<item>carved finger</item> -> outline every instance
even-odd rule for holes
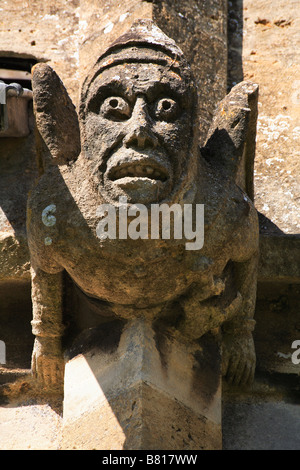
[[[51,365],[49,369],[49,375],[48,379],[49,379],[48,385],[51,386],[55,386],[57,382],[57,370],[56,363],[55,361],[51,361]]]
[[[46,387],[49,387],[51,384],[51,377],[52,375],[51,370],[51,366],[49,367],[48,365],[47,370],[43,370],[43,382]]]
[[[61,360],[58,357],[48,358],[47,370],[47,374],[44,375],[44,383],[46,387],[54,387],[61,386],[63,383],[63,375],[64,369],[62,366]]]
[[[62,374],[62,368],[61,361],[55,361],[53,364],[53,369],[52,374],[53,380],[53,384],[59,384],[62,380],[63,375]]]
[[[36,355],[33,351],[31,363],[31,370],[34,377],[37,377],[37,372],[36,359]]]
[[[63,384],[64,378],[64,365],[63,367],[62,365],[58,367],[56,373],[56,383],[59,385]]]
[[[229,356],[227,352],[225,351],[223,351],[222,358],[222,376],[226,376],[228,370],[229,360]]]
[[[55,373],[53,361],[52,359],[48,359],[47,361],[47,365],[45,369],[44,378],[44,385],[47,387],[51,387],[53,383],[54,381],[55,383],[54,376],[55,378],[54,371]]]
[[[42,358],[38,358],[37,371],[37,378],[40,382],[44,383],[45,382],[43,362]]]
[[[236,368],[235,375],[233,381],[234,385],[240,385],[242,382],[242,378],[246,367],[245,362],[243,359],[241,359],[238,364]]]
[[[237,356],[232,356],[229,362],[228,368],[226,376],[228,383],[233,383],[235,376],[237,368],[239,361],[239,357]]]
[[[248,380],[249,380],[251,374],[251,370],[252,368],[251,364],[247,363],[244,370],[243,374],[241,378],[241,382],[239,383],[244,386],[248,384]]]
[[[241,379],[241,385],[248,386],[246,385],[251,385],[252,381],[253,383],[255,369],[255,365],[252,363],[247,363],[246,367],[245,368],[244,373]]]
[[[252,384],[254,380],[255,370],[255,366],[256,365],[252,364],[250,370],[249,377],[248,375],[247,382],[245,382],[249,385],[251,385]]]

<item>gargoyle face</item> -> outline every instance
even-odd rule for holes
[[[193,133],[193,103],[192,97],[178,74],[157,63],[142,63],[135,62],[114,66],[104,69],[93,82],[89,95],[84,126],[85,140],[85,151],[92,164],[94,180],[105,200],[114,203],[121,196],[127,196],[128,202],[148,204],[162,201],[176,193],[188,169]]]

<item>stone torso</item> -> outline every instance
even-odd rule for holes
[[[29,205],[31,216],[29,234],[33,258],[39,267],[47,272],[57,272],[65,269],[81,290],[89,296],[116,304],[146,308],[169,302],[183,295],[195,284],[205,291],[204,298],[208,298],[220,293],[220,287],[216,288],[217,280],[221,277],[225,267],[230,259],[237,259],[237,253],[242,254],[238,247],[240,234],[247,219],[252,206],[239,189],[231,184],[221,188],[222,181],[216,188],[216,193],[212,198],[207,191],[214,175],[207,175],[206,182],[196,196],[195,202],[204,203],[205,211],[205,226],[204,245],[201,250],[185,250],[185,240],[129,240],[101,240],[97,237],[96,230],[99,219],[96,213],[101,200],[94,190],[89,178],[85,175],[80,161],[72,167],[65,167],[61,172],[55,166],[43,176],[32,195]],[[231,197],[227,201],[225,196],[229,188]],[[236,243],[230,243],[231,237]]]

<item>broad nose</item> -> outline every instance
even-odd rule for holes
[[[155,148],[158,144],[158,140],[151,129],[151,125],[149,116],[147,110],[147,103],[143,97],[137,97],[133,111],[130,120],[130,124],[127,135],[124,140],[126,147],[151,148]]]

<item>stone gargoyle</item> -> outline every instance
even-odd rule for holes
[[[33,374],[47,386],[60,383],[63,378],[64,363],[61,339],[64,330],[63,311],[63,273],[67,272],[76,286],[87,297],[110,309],[113,315],[126,321],[142,316],[154,322],[161,318],[175,328],[184,341],[193,341],[214,330],[221,331],[223,375],[234,384],[247,384],[253,379],[255,366],[255,351],[253,339],[258,250],[258,221],[252,198],[251,168],[254,157],[257,85],[243,82],[234,87],[218,106],[205,145],[200,149],[198,133],[197,91],[190,69],[179,47],[149,20],[139,20],[101,55],[83,83],[80,100],[79,117],[59,77],[48,64],[37,64],[33,71],[34,108],[42,175],[28,199],[27,227],[32,269],[33,333],[35,337],[32,364]],[[186,248],[187,237],[99,237],[99,223],[105,214],[98,207],[116,207],[116,225],[120,224],[119,215],[120,201],[127,201],[128,208],[149,207],[153,204],[203,206],[204,210],[204,243],[196,249]]]

